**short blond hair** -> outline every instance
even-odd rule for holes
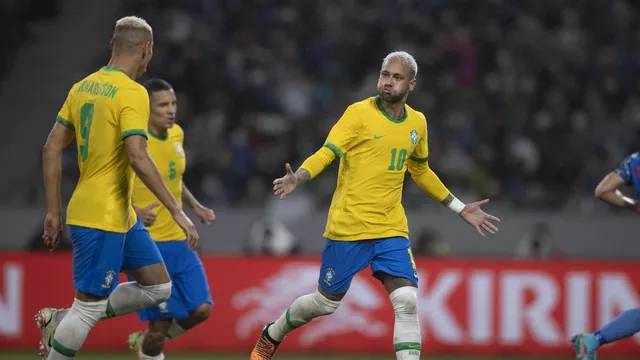
[[[383,60],[382,66],[386,65],[389,61],[394,60],[398,60],[404,65],[408,67],[410,71],[411,79],[416,79],[418,71],[418,67],[416,61],[412,55],[405,51],[395,51],[388,54]]]
[[[115,51],[122,51],[126,52],[135,50],[136,47],[148,41],[152,41],[153,37],[153,31],[151,26],[143,18],[135,16],[126,16],[116,21],[113,36],[113,43]]]
[[[128,29],[133,30],[143,30],[147,31],[151,36],[153,34],[152,27],[148,24],[146,20],[140,17],[136,16],[126,16],[116,21],[114,33],[120,30]]]

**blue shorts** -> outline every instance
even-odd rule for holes
[[[151,264],[162,263],[162,258],[157,247],[142,223],[140,219],[127,233],[112,232],[91,228],[69,225],[72,242],[74,287],[79,291],[101,297],[107,297],[117,285],[119,273],[123,270],[130,269],[137,269]]]
[[[322,256],[322,263],[318,282],[320,288],[329,294],[342,294],[346,293],[354,276],[370,264],[374,274],[383,273],[393,276],[407,279],[417,286],[418,278],[409,240],[403,237],[392,237],[388,238],[354,241],[342,241],[326,240]]]
[[[212,304],[212,300],[211,295],[203,265],[197,253],[188,247],[187,241],[165,241],[156,243],[164,260],[172,282],[172,291],[171,296],[167,301],[155,306],[144,309],[138,312],[139,316],[141,320],[159,320],[173,318],[179,319],[188,317],[192,311],[203,304]]]

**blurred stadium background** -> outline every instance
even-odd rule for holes
[[[185,180],[194,194],[217,212],[216,225],[199,228],[217,308],[205,327],[185,336],[174,348],[208,354],[248,353],[263,318],[246,319],[255,307],[277,314],[299,293],[313,287],[313,270],[305,269],[303,283],[270,309],[253,300],[236,300],[240,293],[254,288],[269,294],[269,279],[290,279],[290,264],[317,265],[326,213],[335,182],[336,165],[284,203],[270,195],[272,179],[283,174],[285,161],[297,165],[323,143],[327,131],[349,103],[374,94],[381,57],[398,48],[412,52],[419,64],[418,86],[408,103],[428,115],[431,165],[455,193],[464,200],[491,197],[490,210],[503,218],[500,234],[483,240],[440,205],[426,198],[412,182],[406,181],[404,203],[425,288],[425,353],[430,355],[501,356],[569,356],[568,339],[574,331],[588,330],[610,319],[617,311],[640,304],[640,269],[637,214],[612,208],[593,198],[594,185],[627,154],[640,149],[640,9],[637,2],[621,0],[423,0],[369,1],[113,0],[0,0],[0,104],[3,111],[4,141],[0,142],[0,226],[0,319],[0,347],[2,359],[31,358],[26,351],[36,338],[30,319],[34,308],[45,305],[64,306],[72,299],[67,253],[49,255],[40,249],[44,205],[40,166],[40,149],[70,85],[108,61],[108,43],[115,19],[132,14],[144,17],[154,28],[155,50],[147,76],[162,77],[174,85],[179,97],[179,121],[184,128],[188,167]],[[128,330],[141,327],[133,316],[97,330],[88,342],[89,349],[116,353],[81,358],[119,358]],[[389,324],[391,314],[384,296],[364,274],[360,291],[375,302],[359,301],[356,294],[350,307],[370,321]],[[366,334],[356,328],[349,354],[369,351],[389,359],[391,339],[389,330]],[[329,337],[311,340],[302,335],[283,353],[316,352],[323,349],[340,354],[345,343]],[[77,176],[75,153],[71,148],[64,162],[64,193],[69,196]],[[638,342],[630,340],[610,348],[612,356],[639,354]],[[229,341],[208,342],[216,333],[228,333]],[[473,312],[490,309],[490,315],[477,317]],[[113,329],[122,331],[116,342]],[[244,316],[247,324],[233,323]]]

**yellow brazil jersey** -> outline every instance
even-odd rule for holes
[[[426,117],[405,104],[404,115],[398,119],[393,118],[384,111],[378,97],[372,97],[349,106],[343,115],[332,128],[322,149],[306,160],[301,167],[308,170],[313,178],[325,165],[318,165],[317,157],[330,155],[325,163],[332,161],[335,156],[340,157],[340,162],[336,188],[332,200],[328,216],[324,237],[334,240],[362,240],[398,236],[408,237],[407,219],[401,201],[405,173],[408,167],[415,179],[428,170],[427,163],[428,151]],[[448,194],[448,190],[443,185],[435,196],[441,202]],[[419,184],[428,180],[416,180]]]
[[[123,139],[128,136],[136,134],[146,136],[149,114],[149,100],[147,91],[144,87],[128,77],[125,73],[115,68],[105,67],[76,83],[70,90],[56,120],[59,123],[74,131],[77,145],[80,175],[67,209],[67,224],[81,226],[116,232],[125,232],[133,226],[137,219],[131,204],[134,174],[130,166]]]
[[[176,124],[168,130],[166,138],[160,138],[155,136],[149,131],[148,150],[152,158],[156,164],[168,188],[182,207],[182,179],[185,169],[186,160],[183,145],[184,134],[182,128]],[[150,226],[146,226],[151,236],[156,241],[166,241],[185,240],[186,236],[184,232],[174,221],[168,210],[162,204],[153,210],[158,212],[155,222]],[[155,202],[160,202],[144,184],[137,177],[134,183],[133,204],[137,207],[145,207]]]

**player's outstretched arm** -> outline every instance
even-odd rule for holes
[[[170,212],[175,222],[185,231],[190,247],[194,248],[197,247],[199,236],[194,224],[186,215],[163,181],[161,176],[156,166],[147,151],[146,142],[146,138],[140,135],[131,135],[124,139],[125,145],[130,163],[132,167],[140,179],[147,187]]]
[[[43,239],[46,247],[53,250],[57,247],[61,239],[62,227],[62,217],[61,213],[62,209],[60,189],[63,150],[70,144],[73,139],[74,131],[56,122],[51,130],[42,151],[42,161],[43,177],[46,196],[47,212],[44,221]]]
[[[216,218],[215,212],[211,209],[201,204],[183,183],[182,186],[182,198],[183,202],[187,204],[192,210],[200,219],[203,224],[211,224]]]
[[[480,206],[489,202],[489,198],[483,200],[466,204],[460,213],[460,216],[468,223],[475,228],[478,233],[482,236],[485,236],[485,233],[495,234],[498,230],[497,224],[501,221],[498,217],[487,213]]]
[[[286,172],[284,176],[273,181],[273,190],[275,195],[280,197],[280,199],[284,199],[285,197],[296,189],[298,185],[301,185],[307,181],[311,178],[309,171],[301,167],[294,173],[289,163],[285,163],[285,168]]]
[[[627,207],[635,209],[638,201],[624,195],[619,189],[624,184],[624,180],[620,175],[615,172],[610,172],[602,179],[595,189],[594,194],[596,197],[610,204],[621,207]]]
[[[501,221],[499,218],[483,211],[481,206],[490,200],[487,199],[476,202],[465,204],[457,198],[449,191],[436,174],[428,165],[427,161],[421,161],[409,160],[409,170],[414,181],[423,191],[433,198],[459,215],[468,223],[476,229],[480,235],[485,236],[486,233],[495,234],[498,230],[496,224]]]

